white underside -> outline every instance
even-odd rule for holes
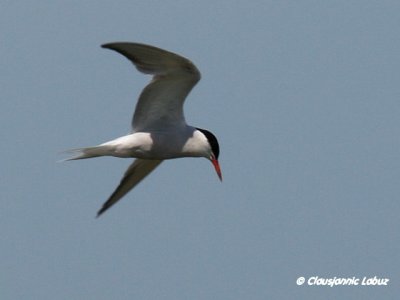
[[[176,130],[144,132],[137,132],[109,141],[98,146],[79,149],[82,154],[73,158],[74,159],[86,158],[100,156],[112,156],[126,158],[156,159],[160,160],[184,157],[204,157],[209,158],[211,154],[210,146],[206,138],[203,133],[191,126],[186,126]]]

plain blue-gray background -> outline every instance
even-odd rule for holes
[[[392,299],[399,294],[400,162],[400,5],[398,1],[28,1],[3,1],[0,5],[0,130],[1,134],[0,209],[0,299]],[[220,183],[210,163],[204,159],[184,159],[165,162],[131,193],[99,219],[95,219],[96,212],[116,186],[131,159],[101,158],[76,162],[57,163],[65,149],[94,145],[128,133],[136,98],[149,78],[137,72],[125,58],[98,46],[112,41],[134,41],[147,43],[187,56],[199,67],[203,77],[185,103],[186,119],[193,125],[209,129],[218,136],[221,148],[220,161],[225,182]],[[381,277],[391,279],[387,287],[336,287],[296,286],[298,276],[343,277]]]

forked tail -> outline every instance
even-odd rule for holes
[[[72,155],[70,158],[67,158],[62,161],[65,161],[76,160],[96,157],[109,155],[110,150],[108,146],[103,145],[99,145],[99,146],[90,147],[73,149],[65,151],[65,153],[68,153]]]

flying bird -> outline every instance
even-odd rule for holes
[[[76,160],[104,156],[111,156],[125,158],[135,158],[132,164],[128,167],[119,184],[115,190],[97,213],[98,217],[123,197],[151,172],[160,165],[163,160],[185,157],[204,157],[212,163],[219,178],[222,182],[222,174],[218,160],[219,154],[219,144],[214,134],[207,130],[191,126],[186,123],[183,110],[183,105],[186,97],[200,79],[200,73],[194,64],[189,60],[177,54],[153,46],[138,43],[118,42],[101,45],[104,48],[114,50],[129,59],[141,73],[152,75],[152,81],[144,88],[139,97],[132,120],[132,133],[101,144],[97,146],[70,150],[75,155],[65,160]]]

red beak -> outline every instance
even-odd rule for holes
[[[219,163],[217,159],[213,158],[211,158],[211,161],[219,178],[220,180],[221,182],[222,180],[222,175]]]

